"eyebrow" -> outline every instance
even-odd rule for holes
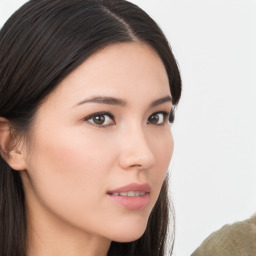
[[[78,103],[76,106],[88,103],[95,103],[111,105],[115,105],[124,107],[127,106],[127,102],[125,100],[117,98],[111,97],[100,96],[96,96],[91,98],[85,99]],[[162,98],[156,100],[151,103],[150,106],[151,108],[162,104],[166,102],[172,102],[172,98],[169,95]]]
[[[97,97],[93,97],[91,98],[85,99],[78,103],[77,105],[81,105],[87,103],[97,103],[111,105],[126,106],[127,104],[124,100],[112,97],[108,97],[96,96]]]
[[[171,96],[167,95],[169,96],[166,96],[157,100],[153,101],[150,105],[151,109],[153,107],[155,107],[162,104],[166,102],[172,102],[172,100]]]

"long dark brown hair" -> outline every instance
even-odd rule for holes
[[[29,134],[34,115],[43,99],[53,91],[63,79],[94,53],[100,49],[114,43],[139,41],[150,45],[158,54],[162,60],[167,71],[172,99],[174,106],[178,103],[181,92],[181,81],[179,71],[176,62],[166,38],[159,27],[145,12],[135,5],[123,0],[30,0],[11,16],[0,31],[0,116],[8,120],[17,134]],[[2,151],[0,158],[0,256],[27,256],[27,223],[25,197],[19,172],[12,169],[4,160]],[[136,241],[127,243],[112,242],[108,256],[164,256],[167,236],[169,215],[168,185],[166,179],[163,185],[158,199],[149,218],[146,230],[142,237]],[[172,221],[172,235],[174,232],[174,222]],[[171,248],[173,243],[173,237],[170,242]]]

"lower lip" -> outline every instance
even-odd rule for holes
[[[109,196],[112,200],[128,209],[132,210],[136,210],[144,208],[148,203],[149,201],[149,195],[148,193],[142,196],[133,197],[127,196],[119,196],[109,195]]]

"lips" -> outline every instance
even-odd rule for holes
[[[149,200],[149,195],[151,191],[151,187],[147,184],[139,184],[134,183],[127,185],[107,192],[108,195],[114,202],[123,207],[130,210],[138,210],[143,208],[148,204]]]
[[[114,194],[119,193],[117,194],[132,192],[139,192],[150,193],[151,189],[150,185],[146,183],[145,184],[141,184],[133,183],[128,185],[112,190],[108,191],[107,193],[111,195],[112,194]]]

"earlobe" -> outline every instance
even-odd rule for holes
[[[11,168],[18,171],[24,170],[27,168],[26,167],[22,150],[20,143],[18,143],[15,137],[11,131],[11,128],[10,123],[7,119],[0,117],[0,153],[2,157],[8,164]]]

